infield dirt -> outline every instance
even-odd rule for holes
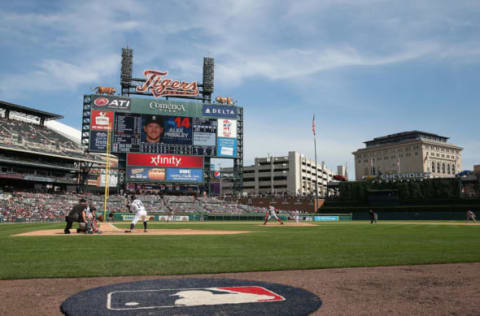
[[[323,305],[312,315],[480,315],[480,306],[478,299],[480,295],[480,263],[455,264],[362,268],[280,271],[178,276],[141,276],[55,279],[0,280],[0,296],[2,300],[0,307],[0,315],[61,315],[59,308],[62,302],[72,295],[88,289],[111,284],[152,279],[165,279],[190,277],[213,278],[228,278],[263,281],[283,284],[305,289],[319,296]]]

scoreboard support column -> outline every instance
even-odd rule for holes
[[[210,172],[211,165],[211,161],[210,157],[204,157],[203,174],[204,172],[204,187],[209,197],[211,192],[210,184],[211,170]]]

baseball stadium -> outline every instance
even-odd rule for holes
[[[132,72],[133,50],[123,48],[120,89],[99,86],[94,94],[84,94],[83,102],[82,130],[77,134],[60,122],[62,116],[26,106],[0,101],[0,281],[0,315],[406,315],[478,315],[480,310],[480,224],[476,221],[475,212],[480,209],[480,171],[449,178],[383,182],[376,178],[352,182],[340,177],[328,184],[328,195],[318,198],[314,195],[297,196],[275,195],[249,196],[242,193],[244,134],[244,109],[228,97],[214,97],[214,59],[205,57],[202,83],[165,79],[165,72],[145,70],[145,78],[134,78]],[[221,195],[213,167],[215,158],[232,162],[233,195]]]

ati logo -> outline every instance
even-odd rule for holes
[[[116,291],[108,293],[107,302],[107,309],[112,310],[162,309],[181,307],[187,307],[211,305],[238,304],[255,303],[278,302],[285,301],[285,298],[263,287],[257,286],[246,286],[242,287],[222,287],[200,288],[170,289],[130,291]]]
[[[100,107],[105,107],[115,109],[128,109],[130,106],[130,100],[128,99],[122,99],[114,98],[110,100],[108,99],[110,98],[102,97],[98,97],[93,102],[95,106]]]

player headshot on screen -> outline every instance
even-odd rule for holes
[[[164,130],[164,125],[162,120],[159,116],[153,115],[155,116],[149,116],[146,121],[144,126],[144,130],[146,134],[145,139],[146,142],[151,143],[157,143],[161,142],[161,140]]]

